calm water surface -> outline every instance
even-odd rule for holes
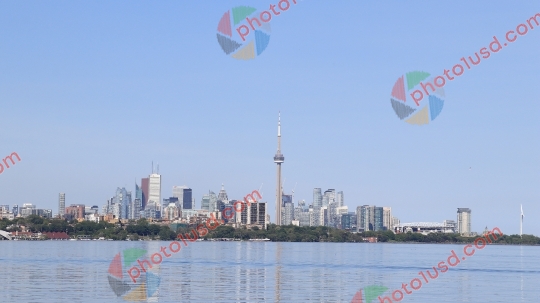
[[[418,276],[419,271],[426,271],[449,257],[454,249],[462,262],[404,298],[402,302],[540,302],[540,247],[502,246],[490,245],[462,261],[464,245],[381,244],[355,243],[272,243],[234,242],[194,242],[165,260],[151,270],[160,280],[156,296],[146,300],[152,302],[350,302],[358,290],[374,285],[387,286],[386,296]],[[161,246],[168,246],[172,242],[68,241],[0,241],[0,302],[128,302],[117,296],[110,287],[108,269],[116,254],[132,248],[146,250],[150,255],[160,251]],[[125,266],[123,272],[125,282],[129,280]]]

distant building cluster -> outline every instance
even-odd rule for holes
[[[10,209],[9,205],[0,205],[0,219],[6,218],[7,219],[12,220],[17,217],[26,217],[32,215],[36,215],[41,216],[47,218],[52,218],[53,214],[51,209],[39,209],[34,205],[30,203],[26,203],[19,207],[19,205],[15,205]]]
[[[299,226],[324,226],[353,231],[354,232],[373,231],[392,230],[397,218],[392,217],[390,207],[379,207],[366,205],[357,207],[355,211],[349,211],[348,205],[346,207],[343,191],[337,191],[334,189],[328,189],[323,193],[321,188],[313,188],[313,203],[307,206],[304,200],[299,201],[297,206],[294,205],[293,199],[293,195],[282,194],[281,213],[282,220],[281,221],[282,225],[287,225],[291,224]]]
[[[135,196],[125,188],[117,188],[115,195],[109,199],[102,209],[101,213],[106,221],[117,220],[136,220],[143,218],[154,220],[167,221],[171,223],[199,224],[211,217],[224,220],[226,225],[237,226],[258,226],[264,229],[268,223],[266,202],[252,201],[248,206],[243,200],[229,200],[228,196],[223,184],[218,194],[210,190],[201,197],[200,208],[196,209],[192,189],[187,186],[172,186],[172,197],[162,198],[161,174],[152,172],[147,178],[142,178],[140,185],[135,183]],[[59,210],[65,202],[59,201]],[[235,202],[241,202],[236,204],[238,211],[234,209]],[[227,216],[223,216],[224,210]]]

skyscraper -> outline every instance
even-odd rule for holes
[[[65,193],[59,193],[59,209],[58,213],[60,218],[63,218],[65,214]]]
[[[153,202],[155,206],[155,210],[161,212],[161,176],[158,174],[153,173],[149,177],[148,200],[148,204]],[[144,187],[143,189],[143,194],[144,192]]]
[[[220,210],[218,208],[217,200],[218,201],[216,194],[212,191],[209,191],[209,211],[212,212]]]
[[[183,190],[183,200],[182,209],[193,209],[194,207],[194,201],[192,198],[192,190],[191,188],[187,188]]]
[[[180,209],[191,209],[193,208],[192,204],[192,189],[186,186],[187,185],[183,185],[181,186],[173,186],[173,197],[174,197],[178,198],[177,207]]]
[[[314,188],[313,193],[313,208],[318,208],[322,207],[322,193],[321,188]]]
[[[337,201],[338,207],[340,207],[344,206],[344,196],[343,191],[339,191],[338,193],[337,191],[336,203]]]
[[[130,207],[130,215],[131,219],[139,219],[140,217],[140,211],[143,210],[143,192],[141,187],[136,183],[135,184],[135,197],[132,202],[132,204]]]
[[[281,143],[280,120],[280,114],[278,114],[278,142],[277,151],[274,157],[274,161],[277,165],[277,172],[276,195],[276,225],[281,225],[281,217],[282,197],[282,193],[281,170],[281,164],[284,163],[284,156],[281,152]]]
[[[210,195],[208,194],[204,194],[202,198],[201,205],[201,209],[204,210],[209,210],[210,206]]]
[[[131,192],[129,192],[124,188],[120,188],[118,187],[116,191],[115,195],[110,201],[107,208],[108,208],[107,212],[114,215],[117,219],[132,219],[130,215],[133,212],[132,207],[132,201]]]
[[[374,231],[380,231],[384,230],[383,225],[383,207],[375,207],[374,210]]]
[[[471,232],[471,209],[467,208],[458,208],[457,215],[458,233],[465,236],[469,236]]]
[[[142,209],[145,209],[148,202],[149,188],[149,178],[143,178],[141,179],[142,201]]]
[[[329,206],[330,204],[335,202],[336,194],[335,189],[329,189],[325,191],[322,200],[323,198],[322,206]]]
[[[292,224],[292,220],[294,220],[294,204],[292,200],[292,195],[287,195],[283,194],[282,197],[282,202],[281,223],[283,225],[288,225]]]

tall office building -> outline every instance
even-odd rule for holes
[[[136,182],[135,185],[135,197],[133,198],[138,199],[141,201],[142,204],[143,198],[143,194],[142,189]]]
[[[161,175],[154,173],[149,176],[148,200],[148,204],[153,203],[155,206],[155,211],[160,212],[161,212],[162,208],[161,207]],[[144,188],[143,191],[144,193]]]
[[[313,208],[318,208],[322,207],[322,193],[321,188],[314,188],[313,191]]]
[[[183,194],[183,189],[187,187],[184,186],[173,186],[172,193],[173,191],[173,197],[179,198],[179,202],[182,202]]]
[[[323,200],[322,205],[323,207],[328,206],[332,203],[336,202],[335,201],[336,195],[335,189],[329,189],[325,191],[322,200]]]
[[[140,188],[142,192],[141,200],[142,202],[142,210],[144,210],[145,209],[148,202],[149,190],[149,178],[142,178],[141,181],[141,188]]]
[[[194,209],[194,200],[192,197],[192,189],[190,188],[186,188],[183,192],[183,196],[182,209]]]
[[[277,165],[276,199],[276,225],[282,225],[281,211],[282,205],[282,193],[281,170],[281,164],[284,163],[284,156],[281,152],[281,146],[280,117],[280,113],[278,116],[278,142],[277,151],[274,157],[274,161]]]
[[[178,198],[177,207],[180,209],[193,209],[192,194],[192,189],[186,186],[187,185],[184,185],[180,186],[173,186],[173,197],[174,197]]]
[[[129,219],[132,219],[137,220],[141,218],[141,214],[140,216],[141,210],[142,202],[140,198],[134,198],[130,206],[129,213]]]
[[[343,207],[344,205],[344,196],[343,191],[339,191],[341,192],[337,192],[336,201],[336,202],[338,205],[338,207]]]
[[[183,204],[183,197],[184,189],[188,187],[186,186],[173,186],[172,193],[173,191],[173,195],[171,196],[178,198],[177,207],[181,208]]]
[[[458,208],[457,215],[458,233],[465,236],[469,236],[471,232],[471,209],[467,208]]]
[[[58,213],[60,218],[63,218],[65,214],[65,193],[59,193],[59,208]]]
[[[204,210],[209,210],[210,198],[209,194],[204,194],[201,201],[201,209]]]

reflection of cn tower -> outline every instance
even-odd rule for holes
[[[280,294],[281,278],[281,253],[282,247],[280,242],[276,242],[276,269],[275,267],[276,274],[275,279],[276,277],[275,298],[275,302],[280,302],[281,300]]]
[[[284,157],[281,151],[281,144],[280,121],[280,114],[278,114],[278,144],[277,151],[274,157],[274,161],[277,165],[277,172],[276,195],[276,225],[281,225],[281,207],[282,203],[281,170],[281,165],[284,161]]]

